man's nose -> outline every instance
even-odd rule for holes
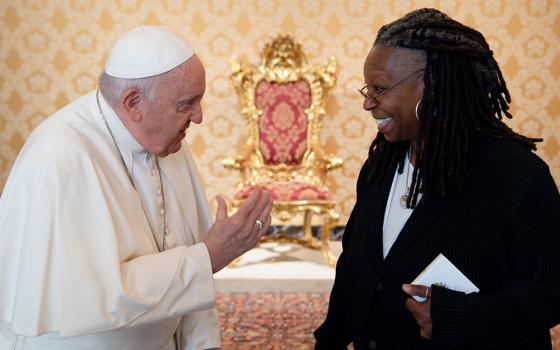
[[[195,123],[197,124],[201,124],[203,120],[203,114],[202,109],[200,104],[199,104],[197,109],[191,118],[190,121]]]

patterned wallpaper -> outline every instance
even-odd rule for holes
[[[322,141],[327,150],[343,158],[345,166],[330,175],[344,223],[354,203],[355,179],[377,127],[361,108],[362,101],[355,89],[362,84],[362,65],[378,28],[415,8],[427,6],[439,8],[453,17],[478,29],[488,38],[502,68],[514,101],[512,107],[515,118],[509,123],[515,129],[531,136],[545,137],[537,153],[550,165],[556,181],[560,185],[560,27],[559,2],[555,0],[489,0],[485,1],[341,0],[170,0],[153,1],[143,0],[0,0],[0,189],[4,184],[10,168],[20,148],[32,129],[46,117],[70,101],[95,88],[97,78],[111,43],[123,32],[139,24],[157,24],[167,26],[182,34],[193,44],[206,67],[208,87],[204,102],[205,119],[203,125],[189,129],[188,139],[196,158],[210,199],[219,192],[232,199],[238,173],[223,169],[221,159],[240,151],[244,140],[244,124],[239,112],[238,100],[229,83],[229,60],[234,54],[253,62],[258,62],[258,53],[267,37],[282,32],[290,32],[303,44],[310,63],[324,63],[331,54],[339,61],[338,81],[328,102]]]

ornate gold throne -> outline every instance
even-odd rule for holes
[[[337,260],[329,248],[330,232],[339,220],[332,194],[327,187],[326,173],[341,166],[343,160],[323,153],[319,142],[322,120],[325,114],[325,97],[336,81],[336,60],[332,56],[324,66],[308,65],[302,47],[289,35],[278,35],[266,44],[261,55],[260,66],[245,63],[234,57],[231,62],[231,80],[242,105],[241,112],[246,122],[247,138],[242,157],[224,159],[224,166],[241,171],[241,178],[232,205],[234,211],[257,187],[268,191],[274,200],[272,215],[274,220],[284,223],[303,215],[303,237],[291,237],[282,233],[264,237],[262,241],[273,241],[297,243],[313,249],[320,249],[329,265],[334,266]],[[312,219],[314,215],[322,217],[322,228],[319,240],[312,236]]]

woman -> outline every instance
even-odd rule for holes
[[[532,152],[540,140],[517,134],[501,121],[503,117],[512,117],[508,111],[509,93],[497,63],[483,35],[434,9],[419,9],[381,28],[364,65],[364,108],[375,119],[379,131],[370,148],[369,156],[360,173],[357,185],[357,201],[347,224],[326,320],[316,331],[316,349],[345,349],[350,342],[358,349],[551,349],[549,328],[560,322],[560,263],[556,251],[560,245],[560,236],[556,221],[560,216],[560,196],[546,164]],[[466,294],[434,285],[430,287],[409,285],[440,252],[479,288],[479,293]],[[428,297],[423,303],[412,299],[412,295]]]

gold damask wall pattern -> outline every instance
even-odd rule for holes
[[[333,54],[339,62],[338,81],[330,94],[322,137],[326,150],[344,159],[344,167],[329,174],[342,215],[341,222],[345,222],[355,199],[354,192],[356,176],[367,154],[368,146],[376,132],[374,123],[361,107],[362,101],[356,90],[362,83],[362,64],[379,27],[413,9],[426,6],[439,8],[455,18],[478,29],[488,38],[503,71],[513,99],[512,109],[515,117],[509,124],[516,130],[529,135],[544,137],[538,153],[550,166],[556,182],[560,185],[560,29],[559,2],[555,0],[422,1],[402,0],[386,1],[376,0],[163,0],[159,1],[123,0],[0,0],[0,188],[2,188],[16,155],[33,128],[45,118],[70,101],[93,89],[110,45],[123,32],[139,24],[164,25],[182,34],[193,44],[207,69],[207,92],[204,99],[204,122],[202,126],[193,125],[187,136],[197,160],[209,198],[220,193],[231,199],[234,193],[238,173],[223,168],[222,159],[240,152],[244,141],[244,124],[238,108],[238,100],[229,82],[229,60],[234,54],[250,62],[258,63],[258,54],[267,38],[280,32],[291,32],[303,45],[310,63],[324,62]]]

